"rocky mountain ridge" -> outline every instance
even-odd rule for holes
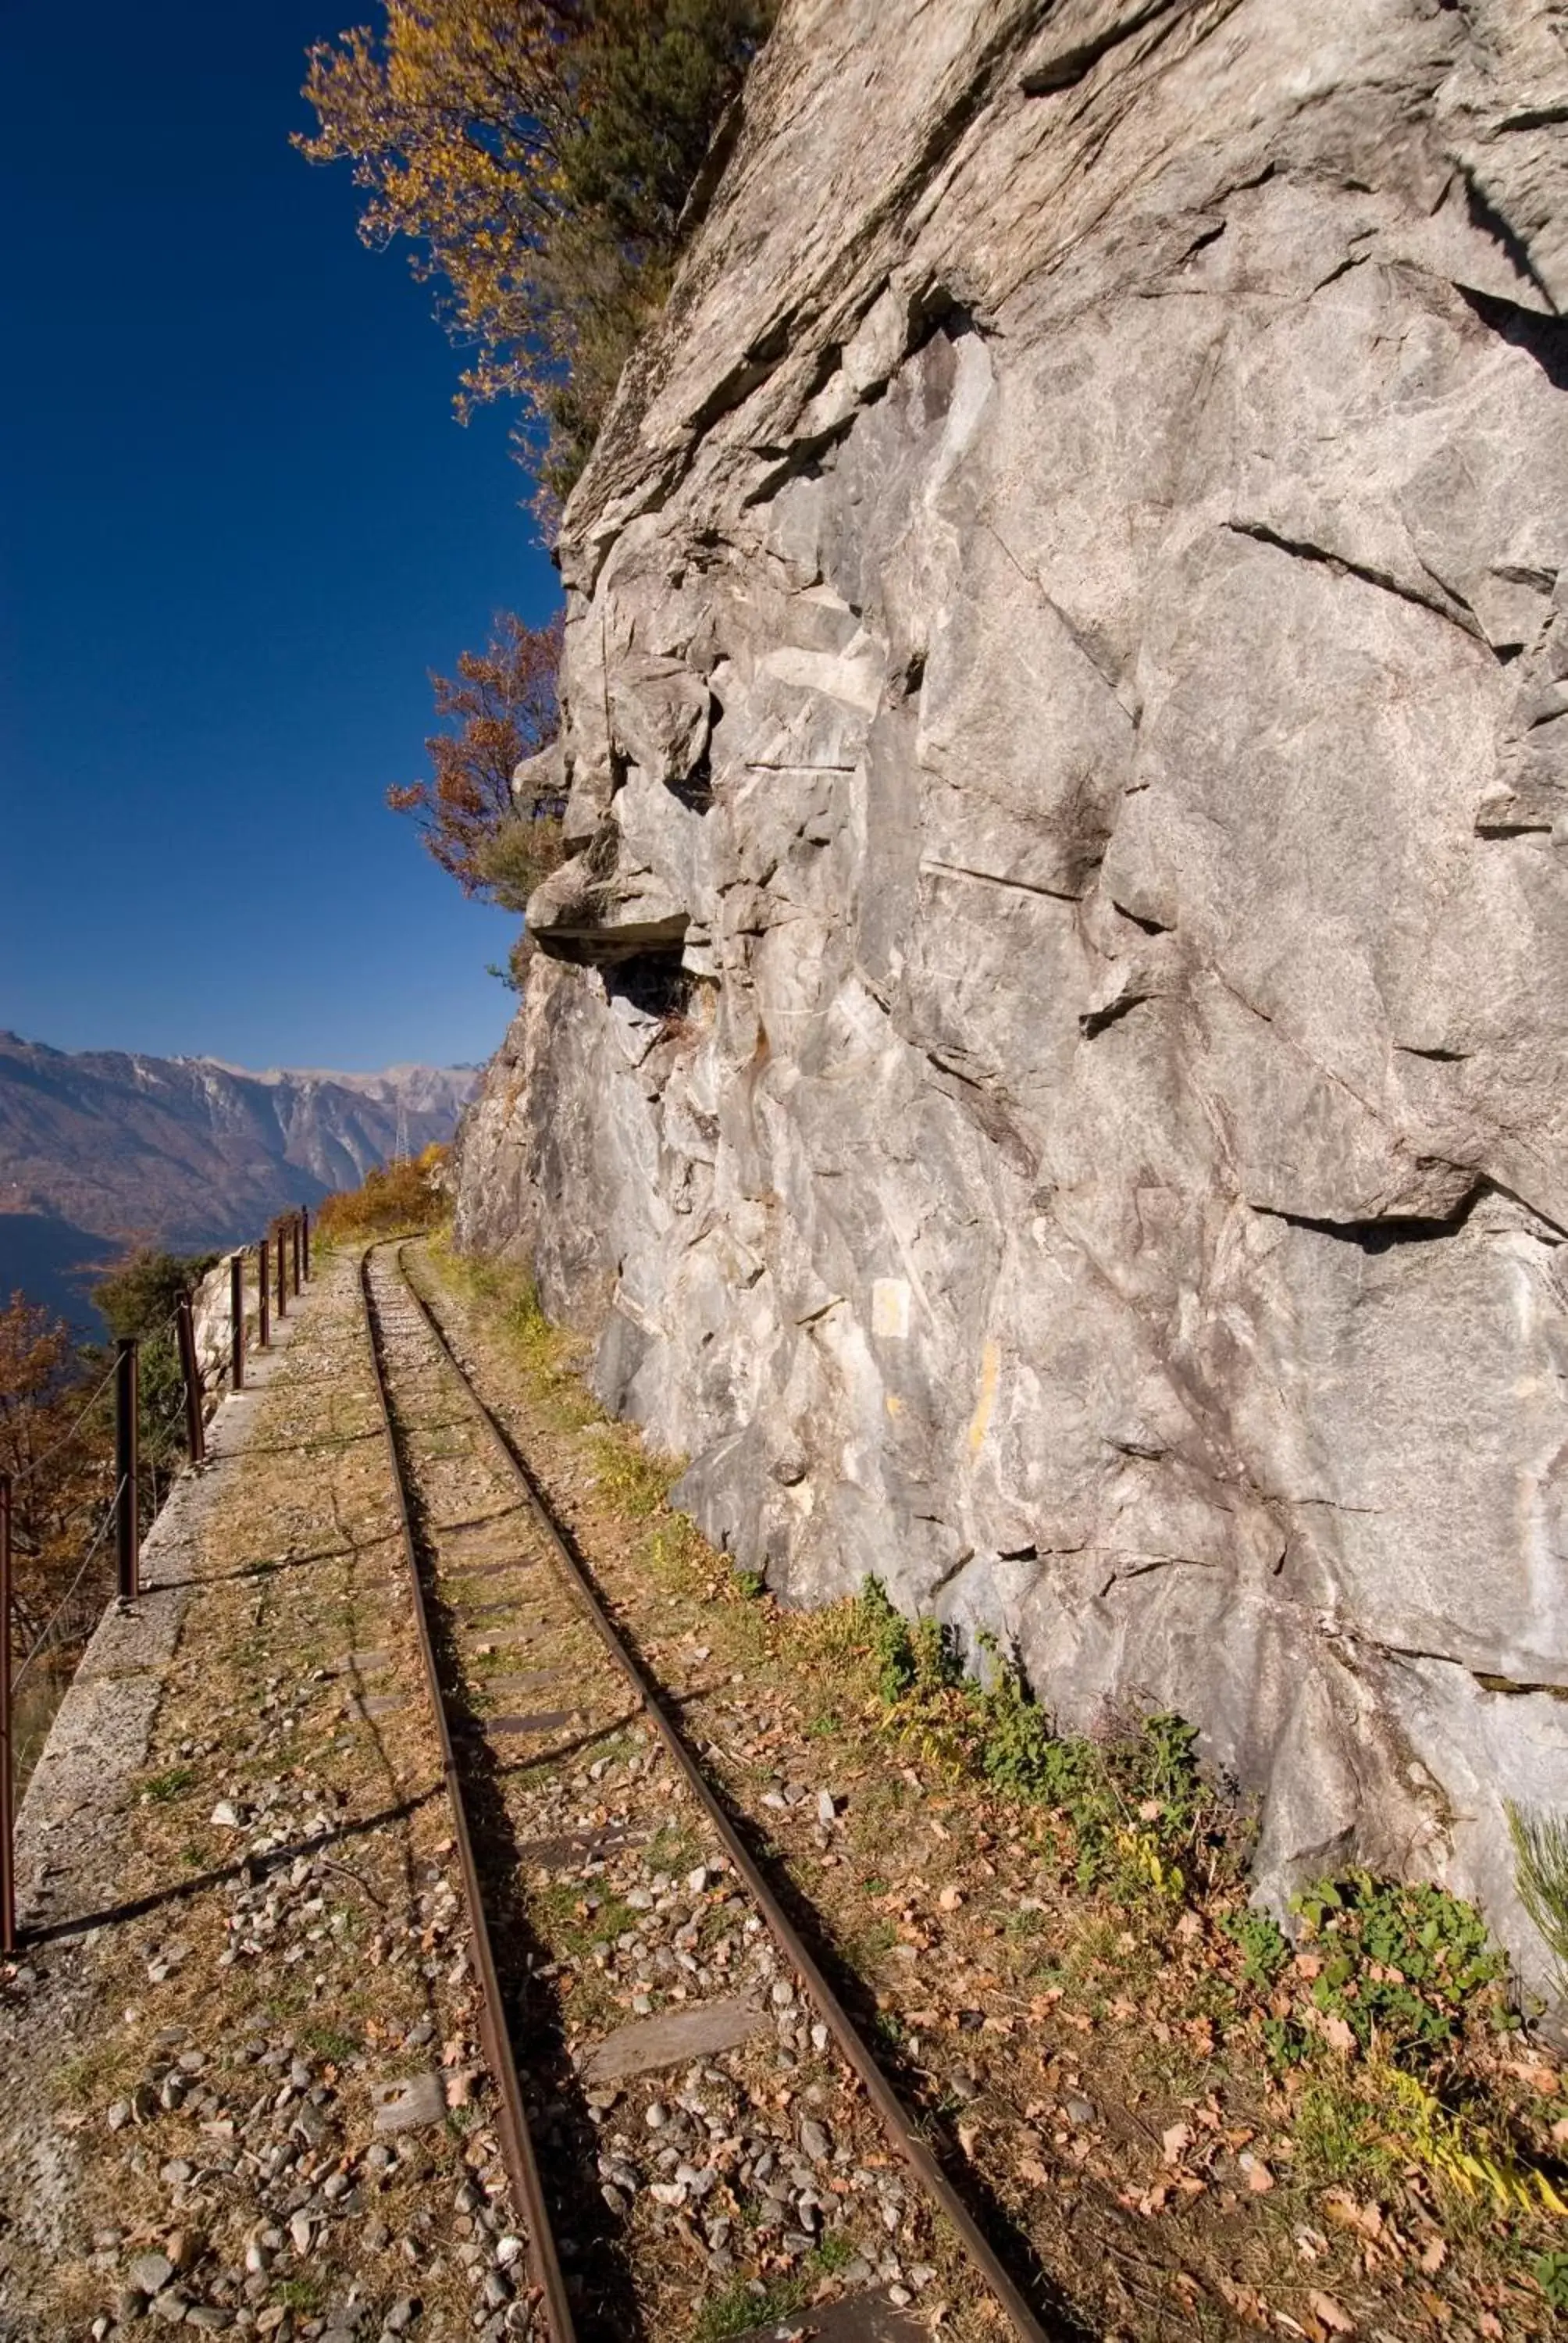
[[[55,1307],[76,1302],[73,1271],[106,1258],[126,1238],[144,1236],[185,1251],[250,1239],[278,1212],[355,1183],[403,1143],[411,1151],[450,1137],[476,1077],[471,1070],[405,1066],[367,1075],[277,1070],[256,1073],[203,1058],[164,1059],[136,1052],[65,1052],[0,1031],[0,1292],[19,1286]]]
[[[567,645],[558,764],[574,855],[529,906],[542,958],[460,1142],[459,1233],[529,1256],[548,1305],[593,1335],[601,1392],[690,1463],[681,1494],[710,1534],[791,1600],[819,1600],[875,1572],[904,1604],[1000,1636],[1066,1724],[1133,1707],[1180,1709],[1263,1808],[1259,1876],[1271,1892],[1350,1859],[1477,1896],[1536,1982],[1547,1969],[1515,1895],[1503,1805],[1568,1806],[1568,22],[1553,0],[786,0],[730,163],[662,324],[636,358],[564,526]]]

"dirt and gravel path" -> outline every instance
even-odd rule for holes
[[[207,1471],[186,1479],[148,1554],[149,1591],[136,1620],[106,1623],[29,1803],[23,1853],[35,1930],[0,1998],[0,2332],[9,2343],[46,2343],[125,2332],[141,2320],[268,2337],[502,2336],[529,2324],[512,2277],[519,2258],[476,2046],[473,1984],[459,1928],[447,1814],[425,1705],[352,1258],[326,1261],[263,1389],[225,1405]],[[120,1725],[111,1743],[94,1736],[110,1709]]]
[[[171,2325],[285,2338],[498,2338],[541,2331],[477,2028],[477,1984],[354,1254],[328,1256],[262,1388],[225,1405],[206,1472],[183,1480],[149,1549],[146,1598],[100,1631],[29,1795],[23,1849],[30,1944],[0,1988],[0,2343],[52,2343]],[[1001,1798],[886,1709],[851,1605],[816,1620],[782,1614],[667,1508],[668,1473],[599,1414],[516,1279],[455,1262],[439,1245],[410,1247],[409,1266],[473,1381],[517,1439],[615,1619],[936,2146],[1051,2319],[1111,2343],[1271,2334],[1473,2343],[1549,2333],[1550,2227],[1444,2187],[1344,2058],[1271,2066],[1263,2030],[1295,2026],[1314,1971],[1305,1953],[1256,1988],[1239,1883],[1177,1900],[1082,1888],[1070,1816]],[[679,2343],[791,2331],[834,2343],[945,2333],[1000,2342],[1006,2327],[898,2162],[648,1725],[595,1641],[418,1317],[389,1282],[381,1292],[397,1430],[417,1494],[416,1541],[487,1878],[503,1989],[578,2332]],[[1540,2044],[1498,2036],[1469,2068],[1531,2156],[1568,2131],[1563,2073]]]
[[[782,1612],[667,1505],[671,1472],[593,1405],[570,1341],[540,1320],[521,1272],[457,1259],[440,1242],[408,1249],[409,1268],[476,1384],[514,1437],[620,1631],[651,1674],[780,1893],[950,2170],[968,2169],[970,2197],[1016,2269],[1035,2271],[1034,2300],[1110,2343],[1259,2335],[1487,2342],[1555,2332],[1553,2288],[1568,2284],[1563,2226],[1515,2196],[1442,2175],[1443,2153],[1475,2148],[1557,2175],[1568,2129],[1568,2077],[1549,2046],[1511,2030],[1503,2000],[1476,1994],[1473,2025],[1454,2000],[1448,2089],[1484,2129],[1453,2128],[1376,2053],[1347,2053],[1312,2033],[1320,1955],[1289,1946],[1245,1908],[1245,1812],[1216,1815],[1233,1845],[1193,1849],[1185,1889],[1173,1896],[1132,1879],[1090,1885],[1073,1814],[999,1794],[916,1715],[888,1706],[853,1604],[817,1616]]]
[[[842,2299],[850,2334],[915,2343],[917,2305],[957,2337],[992,2332],[992,2306],[888,2141],[707,1817],[598,1636],[456,1370],[409,1294],[394,1247],[367,1265],[399,1453],[416,1505],[416,1534],[434,1647],[486,1894],[504,1999],[558,2247],[578,2280],[574,2323],[584,2338],[735,2332],[794,2302],[809,2298],[818,2322]]]

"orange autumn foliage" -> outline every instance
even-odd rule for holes
[[[532,628],[510,612],[497,616],[487,650],[461,654],[457,678],[432,676],[436,713],[455,727],[426,739],[433,769],[432,779],[387,789],[387,803],[414,819],[430,855],[469,895],[483,894],[519,910],[518,888],[496,851],[498,839],[520,830],[534,846],[541,877],[558,858],[561,805],[546,793],[521,806],[513,801],[512,777],[517,766],[553,739],[558,722],[557,681],[563,628],[559,617]]]
[[[446,1209],[442,1180],[448,1150],[434,1143],[416,1157],[400,1159],[370,1171],[357,1189],[337,1192],[325,1199],[317,1211],[314,1222],[317,1242],[324,1246],[431,1228],[442,1217]]]

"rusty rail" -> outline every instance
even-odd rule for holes
[[[439,1746],[441,1769],[447,1794],[479,1989],[479,2024],[485,2055],[500,2099],[499,2133],[503,2157],[518,2207],[526,2222],[533,2278],[543,2298],[553,2343],[575,2343],[575,2326],[549,2220],[506,2021],[470,1826],[444,1699],[421,1574],[402,1458],[394,1427],[384,1351],[369,1273],[374,1245],[362,1253],[359,1269],[361,1295],[385,1443],[393,1479],[401,1541],[411,1583],[421,1656]]]
[[[950,2179],[914,2127],[903,2103],[781,1904],[663,1703],[658,1688],[618,1631],[558,1526],[524,1456],[473,1383],[431,1307],[409,1277],[403,1258],[404,1243],[395,1241],[397,1271],[410,1297],[477,1411],[531,1513],[566,1582],[606,1650],[629,1684],[780,1947],[797,1972],[841,2053],[876,2108],[890,2143],[954,2229],[972,2263],[981,2272],[1020,2343],[1063,2343],[1071,2331],[1064,2322],[1047,2328],[1036,2315]],[[434,1659],[427,1642],[427,1672],[439,1722],[445,1762],[450,1765],[450,1749]],[[368,1264],[371,1246],[361,1261],[362,1289],[370,1313]],[[419,1594],[421,1636],[427,1636]]]

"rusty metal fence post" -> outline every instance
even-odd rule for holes
[[[177,1342],[184,1396],[187,1452],[193,1466],[205,1462],[205,1430],[202,1385],[196,1347],[192,1298],[188,1291],[179,1297],[176,1312]]]
[[[280,1224],[275,1232],[276,1266],[276,1306],[277,1319],[281,1322],[287,1316],[287,1272],[286,1228]]]
[[[17,1944],[15,1866],[12,1684],[12,1482],[9,1473],[0,1473],[0,1950],[8,1956],[15,1951]]]
[[[117,1593],[122,1603],[135,1600],[139,1593],[139,1544],[137,1503],[139,1374],[137,1342],[123,1338],[116,1344],[115,1387],[115,1467],[116,1485],[115,1502]]]
[[[230,1261],[230,1300],[231,1331],[230,1359],[231,1390],[237,1392],[245,1388],[246,1336],[245,1308],[244,1252],[241,1249],[233,1254]]]
[[[303,1276],[307,1283],[310,1279],[310,1217],[307,1206],[301,1206],[299,1214],[302,1256]]]
[[[300,1294],[302,1280],[302,1241],[300,1217],[297,1211],[291,1218],[292,1290],[296,1298]]]
[[[257,1249],[259,1270],[258,1294],[258,1347],[264,1350],[270,1346],[269,1302],[269,1251],[267,1239],[265,1235],[258,1241]]]

